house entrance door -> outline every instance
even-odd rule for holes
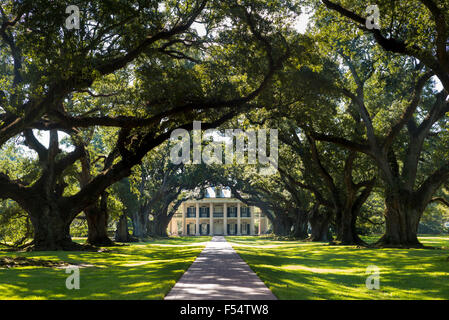
[[[214,235],[223,235],[224,232],[222,231],[224,230],[223,227],[223,222],[215,222],[214,225],[214,229],[213,231]]]

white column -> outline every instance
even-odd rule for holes
[[[200,235],[199,230],[199,203],[196,203],[196,233],[195,233],[197,236]]]
[[[250,220],[250,235],[254,235],[254,211],[252,207],[249,207],[251,217]]]
[[[211,237],[213,234],[213,225],[214,221],[213,216],[213,204],[211,201],[209,210],[210,212],[210,227],[209,225],[210,231],[209,229],[210,233]]]
[[[186,234],[186,203],[185,201],[182,205],[182,235],[185,236]]]
[[[223,225],[224,231],[224,235],[227,235],[227,205],[225,202],[223,205],[224,216]]]
[[[241,209],[240,202],[238,202],[237,205],[237,235],[241,235]]]

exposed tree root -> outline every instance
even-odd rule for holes
[[[88,245],[100,247],[106,247],[115,246],[115,244],[112,240],[107,237],[106,238],[98,239],[94,241],[87,241],[86,244]]]
[[[7,257],[1,257],[0,260],[0,268],[8,268],[28,266],[32,266],[53,267],[60,267],[69,266],[70,264],[66,262],[62,261],[55,261],[39,259],[34,259],[23,257],[11,257],[5,256]]]
[[[42,244],[37,245],[33,242],[24,247],[17,251],[25,251],[29,252],[34,251],[79,251],[102,252],[107,252],[107,249],[102,249],[96,246],[89,244],[81,244],[71,241],[65,241],[62,243],[46,245]],[[105,245],[100,245],[103,246]]]

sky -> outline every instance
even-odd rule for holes
[[[295,28],[299,33],[304,34],[306,30],[310,15],[311,14],[302,14],[296,19],[295,24]]]
[[[294,23],[295,28],[299,33],[304,34],[306,30],[309,19],[310,14],[301,14],[296,20],[295,25]],[[192,24],[192,28],[196,30],[197,31],[199,36],[203,36],[207,33],[206,32],[204,25],[196,22]]]

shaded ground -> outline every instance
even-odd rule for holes
[[[226,237],[239,255],[243,258],[279,299],[449,299],[449,262],[447,258],[449,254],[449,236],[424,236],[419,239],[426,245],[441,248],[436,250],[422,249],[371,249],[343,246],[330,246],[325,243],[311,243],[296,241],[275,241],[268,238],[248,237]],[[368,275],[366,271],[367,267],[374,265],[380,269],[380,290],[367,290],[365,283]],[[371,241],[376,237],[365,239]]]
[[[34,259],[23,257],[11,257],[5,256],[7,257],[0,257],[0,268],[8,268],[28,266],[54,267],[58,267],[69,266],[70,264],[66,262],[60,261],[55,261],[40,259]]]
[[[54,262],[56,266],[62,262],[72,265],[90,266],[80,269],[80,290],[68,290],[65,285],[68,274],[62,269],[56,267],[38,266],[18,266],[8,269],[0,269],[0,299],[161,299],[165,296],[191,264],[204,247],[204,242],[209,241],[210,237],[193,237],[191,238],[178,238],[159,240],[148,242],[134,243],[126,246],[108,247],[109,252],[12,252],[0,251],[0,258],[10,257],[14,258],[25,257],[48,262]],[[183,243],[189,246],[178,246]],[[196,242],[198,246],[193,246]]]

